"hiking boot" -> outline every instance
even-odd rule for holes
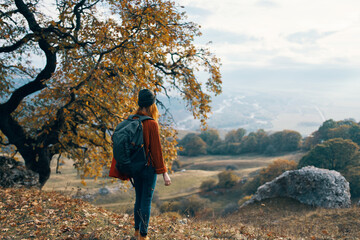
[[[139,240],[149,240],[151,239],[147,236],[141,236],[141,234]]]

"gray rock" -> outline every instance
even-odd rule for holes
[[[15,187],[40,187],[38,174],[28,169],[19,162],[13,159],[4,156],[0,156],[0,187],[6,188]]]
[[[108,188],[104,187],[99,189],[99,194],[105,196],[103,195],[107,195],[111,192],[110,191]]]
[[[243,204],[241,207],[265,199],[277,197],[289,197],[297,200],[300,202],[305,204],[327,208],[339,208],[350,207],[351,203],[350,196],[351,198],[349,184],[343,176],[338,171],[317,168],[310,166],[297,170],[287,171],[272,181],[266,183],[258,188],[257,191],[251,199]]]

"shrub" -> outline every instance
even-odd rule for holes
[[[230,188],[236,185],[238,180],[238,176],[232,171],[224,171],[218,174],[219,183],[218,181],[218,187],[221,188]]]
[[[259,174],[260,178],[260,183],[261,185],[267,182],[271,181],[283,173],[283,172],[296,169],[297,168],[297,164],[295,161],[291,161],[283,159],[280,159],[276,160],[272,163],[267,166],[267,167],[262,169]]]
[[[258,187],[262,185],[260,182],[260,178],[259,176],[255,176],[252,180],[248,181],[243,185],[242,189],[245,194],[251,194],[255,193]]]
[[[179,171],[181,169],[182,165],[182,163],[177,159],[175,159],[172,163],[171,170],[175,171]]]
[[[350,184],[350,188],[351,196],[354,197],[360,197],[360,167],[356,167],[349,169],[344,175],[344,176],[349,183]]]
[[[208,205],[208,201],[199,197],[200,196],[194,195],[192,197],[186,198],[182,200],[182,213],[186,214],[188,216],[192,216],[192,217],[196,216],[197,213],[201,211]]]
[[[207,180],[203,182],[202,183],[200,187],[201,191],[206,192],[206,191],[210,191],[215,188],[216,184],[216,181],[214,179],[210,179],[208,180]]]
[[[207,145],[207,146],[211,146],[216,142],[220,141],[220,139],[219,135],[218,130],[214,129],[209,129],[209,130],[201,132],[201,134],[199,135],[202,139]]]
[[[228,165],[226,166],[226,170],[229,170],[227,171],[232,170],[237,170],[237,166],[233,165]]]
[[[183,146],[183,151],[180,152],[180,154],[190,156],[196,156],[206,154],[206,150],[207,146],[205,142],[199,136],[199,135],[192,133],[188,134],[179,142],[179,144],[182,148]]]
[[[259,174],[252,179],[252,180],[245,183],[242,189],[243,189],[244,193],[248,194],[252,194],[255,193],[258,187],[272,180],[280,175],[284,172],[289,170],[293,170],[297,168],[297,165],[295,161],[291,161],[282,159],[277,159],[279,160],[276,160],[267,167],[260,170]]]

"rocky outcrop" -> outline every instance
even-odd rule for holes
[[[263,185],[258,188],[257,191],[251,199],[243,204],[242,207],[254,202],[276,197],[289,197],[297,200],[300,202],[305,204],[327,208],[339,208],[350,207],[351,204],[349,183],[346,180],[339,172],[331,170],[317,168],[308,166],[298,170],[294,170],[285,172],[274,180]]]
[[[11,158],[0,156],[0,187],[6,188],[15,187],[40,187],[38,174],[30,170],[29,170],[19,162]]]

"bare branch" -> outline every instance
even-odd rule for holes
[[[74,9],[74,13],[76,18],[76,22],[75,33],[77,36],[77,32],[80,30],[81,26],[81,10],[78,10],[85,4],[85,0],[81,0],[80,2],[75,5]]]
[[[157,99],[156,98],[156,103],[158,106],[159,104],[161,108],[165,110],[165,116],[169,116],[172,121],[175,122],[174,118],[169,108],[166,107],[163,103],[163,102]]]
[[[9,12],[4,12],[0,10],[0,19],[4,17],[8,17],[9,19],[15,23],[17,23],[9,16],[19,12],[19,10],[17,9],[14,10],[8,11]]]
[[[35,35],[36,34],[30,33],[32,34],[28,34],[18,41],[12,45],[10,46],[6,46],[0,47],[0,53],[6,53],[11,52],[16,50],[31,40]]]
[[[25,70],[25,69],[18,66],[12,65],[8,66],[6,65],[1,65],[3,68],[8,69],[14,68],[19,71],[25,74],[31,78],[34,78],[35,76],[29,72]]]

